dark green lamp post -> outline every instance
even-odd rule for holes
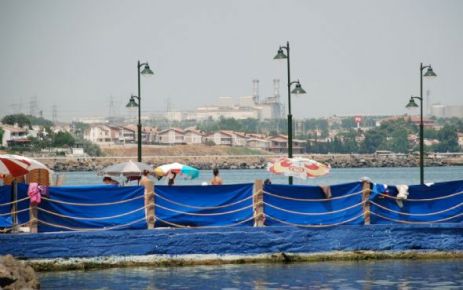
[[[293,157],[293,146],[292,142],[293,138],[292,122],[291,103],[291,93],[296,94],[305,94],[306,92],[301,86],[300,81],[291,82],[290,71],[290,49],[289,42],[287,42],[286,46],[280,46],[276,55],[274,59],[280,60],[285,59],[287,60],[287,75],[288,79],[287,83],[288,89],[288,157],[291,158]],[[291,175],[288,180],[289,184],[293,184],[293,178]],[[295,88],[291,92],[291,85],[296,84]],[[283,52],[286,51],[286,55],[285,52]]]
[[[417,108],[418,106],[415,101],[417,98],[420,102],[420,132],[420,160],[420,184],[424,184],[424,134],[423,111],[423,76],[428,78],[432,78],[437,76],[433,71],[431,65],[423,66],[423,63],[420,63],[420,97],[411,96],[409,103],[405,106],[408,108]],[[427,69],[426,73],[423,74],[423,70]]]
[[[138,162],[142,162],[142,141],[141,118],[141,93],[140,78],[140,74],[147,75],[145,76],[153,75],[153,71],[150,68],[148,63],[141,63],[138,60],[137,65],[138,88],[138,96],[136,96],[132,95],[126,107],[131,108],[138,107],[138,122],[137,127],[138,157]],[[140,70],[143,65],[144,67],[142,71],[140,71]],[[138,103],[134,100],[137,99]]]

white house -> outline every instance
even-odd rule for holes
[[[185,144],[185,140],[184,139],[185,133],[182,129],[178,128],[171,128],[160,131],[157,135],[157,140],[159,144],[166,144],[170,145]]]
[[[187,144],[201,144],[203,140],[203,135],[200,131],[193,129],[187,129],[183,132],[185,132],[184,137],[184,142]]]
[[[27,141],[25,140],[31,141],[27,139],[28,135],[28,130],[16,126],[6,125],[1,125],[0,127],[2,127],[3,131],[4,131],[2,141],[2,146],[8,146],[8,143],[13,143]]]

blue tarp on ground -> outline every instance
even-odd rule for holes
[[[387,196],[396,197],[398,192],[396,186],[388,186],[385,191],[383,186],[376,183],[373,187],[373,193],[371,197],[372,204],[370,209],[372,213],[371,220],[371,224],[389,224],[398,222],[407,223],[432,223],[436,222],[447,223],[457,223],[463,221],[463,181],[452,181],[448,182],[436,183],[430,186],[422,185],[413,185],[409,187],[409,194],[406,200],[398,202],[393,198],[386,197],[380,194],[384,192]]]
[[[55,202],[42,200],[38,213],[39,225],[39,232],[61,231],[66,230],[66,228],[81,229],[110,228],[116,226],[116,229],[146,229],[147,225],[145,220],[144,201],[144,188],[139,186],[123,187],[119,187],[108,185],[100,185],[96,186],[75,186],[49,187],[49,198]],[[74,204],[62,204],[55,201],[61,201]],[[45,211],[57,213],[64,216],[58,216]],[[118,217],[104,218],[117,215],[123,215]],[[58,225],[59,227],[48,225],[46,223]],[[128,202],[121,202],[126,200],[132,200]],[[85,206],[93,204],[95,206]]]
[[[253,183],[243,184],[212,186],[156,186],[155,214],[158,219],[156,222],[156,227],[171,226],[174,224],[185,226],[208,226],[253,225],[253,220],[241,223],[253,217],[252,199],[253,189]],[[171,222],[170,225],[163,221]]]
[[[264,210],[266,217],[265,225],[280,225],[284,224],[299,225],[331,225],[339,223],[350,224],[363,224],[362,193],[362,182],[349,183],[331,186],[332,199],[327,199],[321,188],[317,186],[289,185],[264,185]],[[352,194],[352,196],[336,199],[339,197],[344,196]]]

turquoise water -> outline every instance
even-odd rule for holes
[[[356,181],[365,176],[370,178],[373,182],[389,184],[419,184],[419,168],[413,167],[407,168],[338,168],[332,169],[329,175],[315,179],[311,179],[305,180],[294,178],[294,184],[301,184],[316,185],[321,184],[336,184]],[[261,169],[249,169],[245,170],[221,170],[220,173],[226,184],[239,183],[246,183],[253,182],[257,179],[263,179],[270,178],[273,183],[287,183],[288,178],[284,176],[279,176],[271,174],[265,170]],[[455,167],[431,167],[425,168],[425,182],[434,182],[455,180],[459,180],[463,179],[463,166],[457,166]],[[94,184],[102,184],[102,176],[97,176],[95,172],[61,172],[65,177],[64,181],[65,185]],[[204,182],[209,182],[212,176],[212,172],[201,170],[199,178],[192,180],[186,180],[179,176],[176,180],[176,184],[181,185],[193,184],[198,185]],[[166,184],[166,180],[161,180],[157,184]],[[123,178],[118,178],[119,181],[123,181]]]
[[[230,289],[380,289],[463,289],[463,263],[459,260],[387,260],[385,261],[333,262],[326,262],[291,264],[263,264],[207,266],[155,268],[155,267],[111,269],[106,270],[40,273],[41,289]]]

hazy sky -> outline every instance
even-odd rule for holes
[[[239,97],[252,94],[252,79],[259,79],[261,98],[272,95],[272,79],[282,79],[280,93],[286,105],[286,63],[272,60],[279,46],[290,40],[292,80],[299,79],[308,94],[292,99],[294,118],[362,114],[368,115],[404,113],[409,96],[419,94],[419,63],[431,64],[438,75],[436,79],[424,82],[424,90],[430,90],[431,103],[463,105],[463,1],[389,1],[307,1],[231,0],[161,1],[0,1],[0,116],[21,108],[28,114],[30,99],[36,97],[45,117],[51,119],[53,104],[58,110],[58,120],[82,116],[108,115],[111,95],[116,113],[126,113],[125,105],[131,94],[137,92],[136,60],[147,61],[156,75],[142,79],[142,111],[146,113],[166,110],[169,101],[174,110],[186,110],[213,103],[221,96]]]

